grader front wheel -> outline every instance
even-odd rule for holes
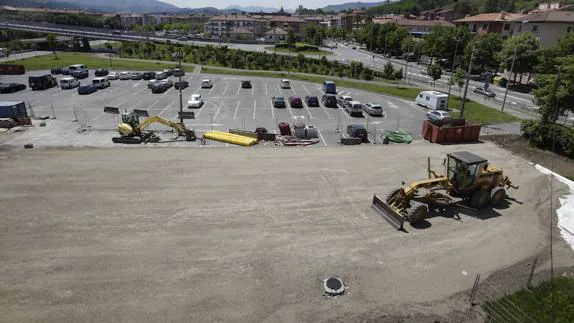
[[[410,224],[417,224],[422,222],[428,215],[428,209],[427,205],[416,202],[412,202],[412,204],[407,213],[407,220],[408,220]]]
[[[476,209],[482,209],[486,207],[489,203],[490,201],[490,195],[488,191],[481,189],[473,193],[470,201],[471,207],[472,207]]]

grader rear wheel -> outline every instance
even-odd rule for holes
[[[428,209],[427,205],[421,203],[415,202],[411,202],[411,206],[408,211],[407,214],[407,220],[408,220],[410,224],[417,224],[422,222],[428,215]]]
[[[488,191],[482,189],[477,191],[472,195],[470,202],[472,208],[479,209],[485,208],[489,203],[490,201],[490,195]]]
[[[491,204],[496,206],[501,204],[504,200],[506,197],[506,192],[504,188],[502,187],[497,187],[493,189],[490,194],[491,198]]]

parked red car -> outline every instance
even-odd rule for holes
[[[303,106],[303,104],[302,99],[298,96],[293,96],[289,97],[289,103],[292,109],[293,108],[302,108]]]

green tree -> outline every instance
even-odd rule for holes
[[[541,122],[545,124],[550,123],[554,123],[558,120],[559,116],[563,114],[567,111],[574,112],[574,55],[568,55],[557,60],[559,68],[556,74],[549,74],[537,75],[536,81],[537,87],[533,93],[537,103],[540,107],[539,111],[541,115]]]
[[[518,73],[522,76],[523,73],[531,73],[535,65],[537,64],[539,56],[539,46],[537,38],[532,33],[524,33],[517,37],[513,37],[506,40],[499,55],[500,55],[500,60],[505,68],[510,71],[514,55],[514,51],[516,50],[516,57],[514,61],[514,65],[513,72],[515,73],[514,78],[514,82]]]
[[[110,69],[112,66],[112,51],[113,47],[112,47],[111,43],[107,42],[105,44],[106,49],[110,50],[109,51],[109,59]]]
[[[303,67],[305,64],[306,59],[304,55],[301,53],[299,53],[296,57],[296,61],[299,68],[303,68]]]
[[[401,68],[396,70],[395,71],[393,77],[396,81],[397,86],[398,88],[399,81],[403,79],[403,69]]]
[[[384,66],[383,72],[383,76],[384,78],[389,80],[393,80],[395,75],[395,70],[391,62],[387,62]]]
[[[400,53],[401,49],[401,45],[404,40],[408,38],[409,38],[409,33],[406,29],[402,27],[398,27],[389,34],[387,41],[387,49],[394,53]]]
[[[297,35],[292,28],[289,28],[288,31],[287,39],[287,43],[289,47],[293,48],[296,42],[298,37]]]
[[[457,68],[455,73],[454,74],[450,79],[450,84],[453,85],[457,85],[459,89],[459,96],[463,97],[462,96],[462,89],[465,83],[466,72],[460,68]]]
[[[436,64],[432,64],[427,67],[428,76],[429,75],[433,81],[433,90],[435,87],[436,80],[440,79],[442,75],[442,69],[440,65]]]
[[[56,37],[55,35],[50,33],[51,34],[47,34],[46,39],[48,46],[52,51],[55,59],[59,59],[58,58],[56,51],[56,48],[57,44]]]
[[[474,40],[469,43],[464,50],[464,56],[463,56],[465,64],[469,63],[473,46],[475,51],[473,57],[473,64],[481,66],[481,70],[484,70],[485,66],[498,67],[500,62],[499,60],[500,56],[499,53],[502,48],[503,41],[501,35],[497,33],[489,33],[476,36]]]

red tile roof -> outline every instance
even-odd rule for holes
[[[471,22],[498,22],[511,21],[519,18],[525,15],[514,13],[507,13],[503,11],[502,12],[478,14],[478,15],[466,17],[455,21],[458,23]]]

